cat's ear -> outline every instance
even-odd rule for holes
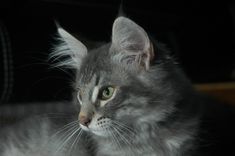
[[[55,64],[55,66],[61,66],[78,69],[80,67],[82,60],[87,54],[87,50],[86,46],[69,33],[57,24],[57,27],[58,33],[60,37],[59,39],[61,42],[60,44],[56,46],[55,51],[51,54],[51,58],[57,59],[61,61],[60,62]],[[62,61],[61,59],[62,57]]]
[[[123,17],[118,17],[114,22],[112,30],[112,46],[110,47],[114,48],[114,54],[113,58],[121,63],[124,63],[130,66],[136,66],[142,69],[148,70],[150,65],[150,63],[154,56],[152,45],[147,34],[144,29],[131,20],[127,18]]]

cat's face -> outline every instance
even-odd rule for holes
[[[88,130],[98,135],[108,135],[108,132],[114,130],[115,125],[119,124],[124,124],[129,126],[133,124],[133,120],[144,114],[145,109],[144,108],[148,101],[147,89],[145,89],[146,87],[142,81],[140,76],[143,71],[139,71],[140,73],[135,72],[131,72],[126,69],[121,65],[109,61],[109,56],[104,56],[100,54],[104,52],[109,52],[110,48],[110,45],[106,45],[106,46],[89,53],[87,57],[85,62],[90,62],[82,64],[81,68],[77,76],[77,83],[76,87],[78,91],[77,94],[77,100],[81,107],[80,108],[79,118],[81,126],[84,130]]]
[[[162,109],[160,105],[157,114],[152,112],[155,106],[150,106],[154,99],[154,95],[158,96],[158,94],[153,94],[156,90],[157,87],[151,87],[151,82],[148,78],[151,68],[150,64],[154,53],[151,43],[145,31],[135,23],[129,19],[123,17],[119,17],[114,21],[112,32],[112,42],[97,49],[87,52],[87,48],[83,44],[60,27],[58,30],[65,43],[57,49],[60,51],[54,54],[55,57],[68,56],[70,57],[68,59],[61,63],[61,65],[66,65],[77,69],[76,88],[77,89],[76,98],[77,102],[80,107],[78,118],[82,129],[89,131],[100,136],[110,136],[112,132],[121,133],[124,131],[131,131],[132,124],[135,124],[141,120],[151,120],[151,118],[162,117],[166,108]],[[160,92],[159,93],[159,97],[161,97]]]

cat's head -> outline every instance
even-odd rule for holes
[[[119,131],[120,129],[124,131],[136,124],[153,120],[160,121],[166,114],[172,110],[172,105],[167,102],[167,97],[171,96],[171,92],[168,92],[170,86],[164,83],[163,79],[166,75],[160,66],[158,67],[152,65],[155,53],[151,42],[145,30],[128,18],[123,17],[119,17],[113,22],[112,35],[112,39],[110,43],[104,45],[97,49],[92,50],[88,52],[87,47],[70,34],[60,27],[58,29],[59,34],[64,42],[62,46],[59,46],[57,51],[54,55],[54,57],[61,57],[68,56],[68,59],[57,65],[59,65],[71,67],[77,70],[76,84],[77,94],[77,102],[80,107],[80,111],[78,117],[82,129],[86,130],[101,136],[108,136],[110,131]]]

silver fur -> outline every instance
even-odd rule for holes
[[[66,66],[74,68],[77,72],[76,83],[75,87],[79,90],[80,95],[75,96],[75,101],[80,108],[80,113],[82,112],[92,119],[88,127],[81,125],[81,130],[79,130],[78,120],[76,126],[77,133],[68,135],[67,139],[63,140],[65,145],[58,151],[58,145],[62,143],[60,134],[51,142],[49,138],[55,133],[55,128],[60,126],[49,121],[39,121],[31,120],[25,122],[27,127],[21,125],[18,132],[10,130],[10,134],[6,134],[6,142],[3,144],[1,140],[0,152],[2,156],[65,156],[69,155],[76,156],[177,156],[190,156],[195,148],[194,141],[197,134],[198,120],[198,116],[192,113],[193,107],[196,101],[191,100],[194,95],[194,93],[190,83],[178,67],[174,64],[174,60],[169,57],[165,49],[162,45],[150,40],[145,30],[129,19],[124,17],[118,17],[113,24],[112,39],[111,43],[106,44],[97,49],[87,52],[87,48],[81,43],[61,28],[59,28],[59,34],[64,42],[61,47],[56,48],[60,51],[52,53],[53,58],[67,57],[64,62],[60,62],[57,66]],[[97,95],[97,89],[93,88],[99,88],[99,92],[103,86],[115,86],[115,93],[110,100],[104,101],[100,100]],[[153,58],[154,52],[156,60],[160,60],[160,63],[154,63]],[[76,138],[80,131],[83,133],[78,141]],[[68,142],[64,141],[72,139]]]

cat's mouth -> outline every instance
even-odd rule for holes
[[[90,131],[89,127],[85,126],[81,124],[80,125],[81,129],[86,131]]]
[[[83,126],[81,123],[80,126],[82,129],[83,130],[89,132],[98,136],[102,136],[103,137],[108,136],[109,132],[105,129],[101,128],[92,128],[88,126],[89,127]]]
[[[80,128],[81,126],[82,130],[92,133],[99,136],[108,136],[108,135],[110,132],[111,127],[109,127],[113,124],[112,123],[111,119],[108,118],[103,116],[97,116],[97,115],[93,117],[88,124],[84,124],[80,123]]]

